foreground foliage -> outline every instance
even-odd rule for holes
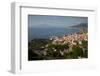
[[[53,40],[45,39],[35,39],[33,40],[32,41],[28,43],[28,60],[44,60],[59,59],[72,59],[87,58],[88,56],[88,41],[83,39],[84,40],[74,42],[77,43],[72,45],[70,43],[60,44],[55,44],[51,43],[53,42]]]

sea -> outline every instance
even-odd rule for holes
[[[74,28],[28,28],[28,41],[30,41],[34,39],[48,39],[53,36],[56,36],[61,37],[61,36],[75,33],[79,32],[81,31],[77,28],[78,29]]]

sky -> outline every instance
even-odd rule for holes
[[[87,23],[88,22],[88,18],[86,17],[78,17],[64,16],[57,16],[43,15],[28,15],[28,27],[31,28],[64,28],[69,26],[76,25],[82,23]]]

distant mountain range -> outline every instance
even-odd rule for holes
[[[81,32],[88,32],[88,23],[82,23],[75,25],[69,27],[72,28],[80,29]]]
[[[69,27],[76,28],[80,28],[80,29],[84,28],[88,28],[88,23],[82,23],[75,25]]]

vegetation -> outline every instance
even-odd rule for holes
[[[54,44],[53,45],[52,40],[46,39],[35,39],[33,40],[32,41],[28,43],[28,48],[29,46],[28,51],[28,60],[31,60],[29,61],[34,60],[44,60],[59,59],[72,59],[87,58],[88,56],[88,41],[83,40],[82,39],[81,44],[77,41],[76,43],[78,44],[74,45],[71,45],[71,47],[69,43],[61,44]]]

